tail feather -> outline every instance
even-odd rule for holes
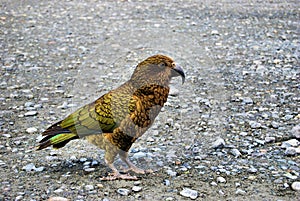
[[[39,150],[43,149],[52,145],[53,147],[53,148],[57,149],[62,147],[64,146],[70,141],[74,139],[78,139],[79,138],[78,135],[73,133],[69,130],[65,128],[60,127],[60,122],[57,123],[50,127],[45,131],[41,134],[45,137],[41,140],[40,141],[38,147],[37,145],[37,150]]]

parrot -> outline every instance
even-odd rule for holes
[[[181,76],[182,80],[182,85],[185,81],[185,74],[181,66],[168,56],[157,54],[149,57],[139,63],[136,67],[129,80],[118,87],[106,93],[93,102],[85,105],[69,115],[64,119],[54,124],[42,132],[42,138],[38,143],[37,150],[41,150],[47,147],[51,146],[56,149],[64,147],[69,141],[77,139],[84,139],[105,151],[104,158],[106,164],[112,171],[109,176],[101,178],[103,180],[115,180],[119,179],[128,180],[137,180],[137,176],[132,176],[127,172],[131,171],[137,174],[145,174],[146,171],[136,166],[129,160],[128,153],[133,143],[145,133],[150,127],[166,102],[170,91],[170,82],[172,78]],[[115,167],[114,162],[117,155],[129,168],[122,173]]]

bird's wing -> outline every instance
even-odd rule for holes
[[[107,133],[112,132],[117,125],[117,121],[113,117],[111,105],[111,93],[107,93],[95,101],[91,103],[84,106],[68,116],[68,117],[61,121],[60,127],[67,129],[76,134],[80,137],[82,137],[93,134]]]

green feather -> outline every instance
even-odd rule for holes
[[[51,144],[58,144],[69,139],[74,137],[78,135],[75,134],[70,133],[66,134],[59,134],[55,136],[54,136],[51,138],[50,139]]]

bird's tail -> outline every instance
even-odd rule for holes
[[[37,146],[37,150],[40,150],[52,145],[53,147],[53,148],[57,149],[62,147],[64,146],[70,141],[74,139],[78,139],[79,138],[78,135],[73,133],[68,129],[60,127],[59,122],[50,127],[45,131],[41,134],[45,137],[39,141],[39,145]]]

